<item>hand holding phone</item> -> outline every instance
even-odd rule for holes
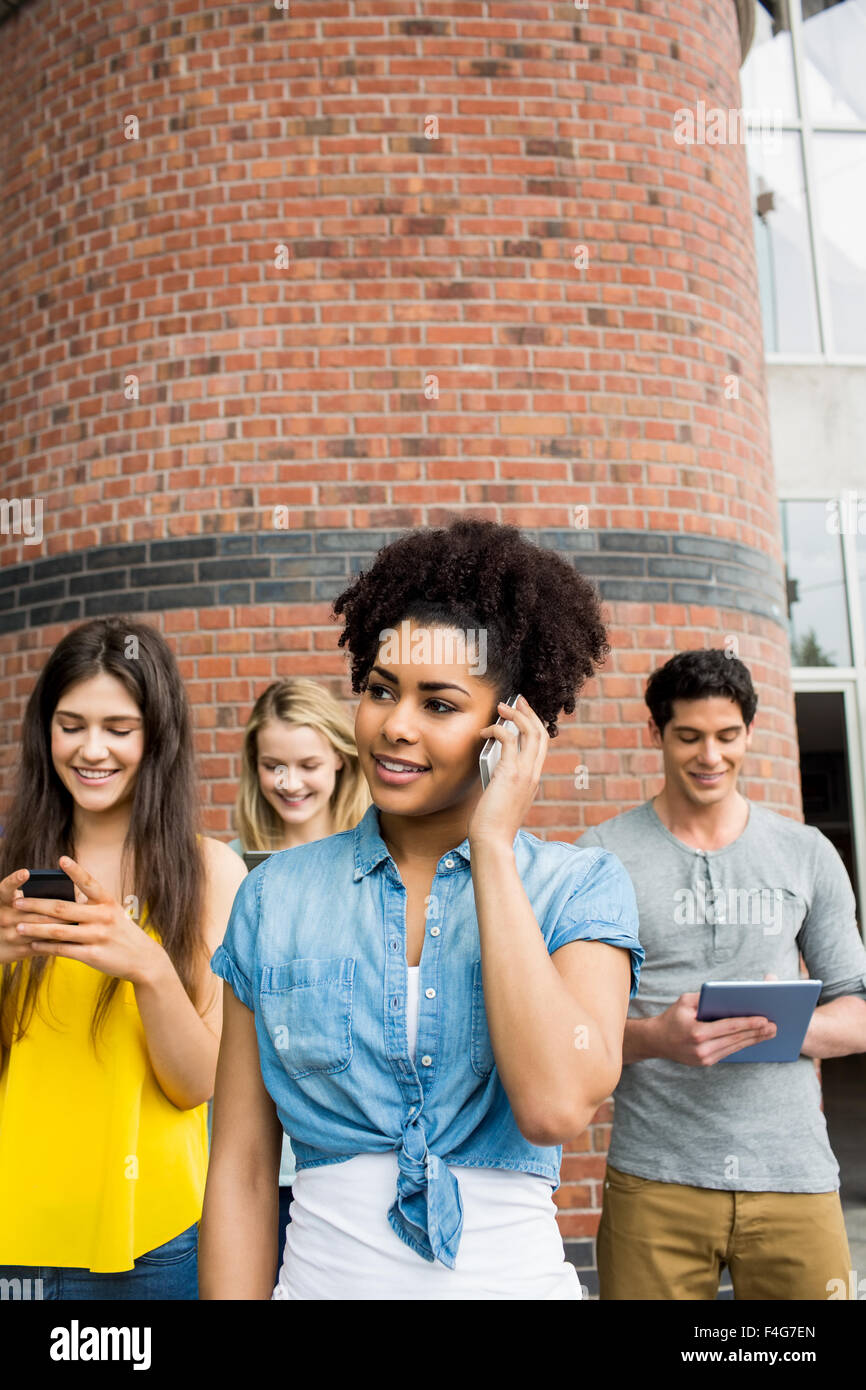
[[[482,786],[487,787],[501,758],[502,750],[502,745],[496,738],[492,737],[485,742],[479,757],[479,767]],[[497,726],[516,731],[517,725],[512,721],[499,717],[496,722]],[[511,696],[505,703],[513,709],[520,697],[518,693]],[[518,738],[518,751],[520,747],[520,742]]]
[[[28,870],[28,880],[20,882],[21,870],[0,882],[0,938],[28,944],[26,954],[63,956],[83,963],[104,974],[138,985],[151,985],[160,980],[171,963],[161,943],[142,927],[97,879],[69,855],[59,858],[69,866],[69,872],[50,870]],[[76,898],[76,889],[81,893],[82,902]],[[46,922],[41,914],[51,914]]]
[[[59,870],[34,870],[15,870],[0,882],[0,964],[9,963],[32,955],[31,947],[34,938],[17,930],[22,921],[27,922],[20,909],[22,898],[37,898],[75,902],[75,886],[68,874]],[[21,874],[26,872],[28,876],[24,882],[19,881]]]
[[[483,854],[488,847],[513,848],[516,834],[524,823],[537,794],[549,740],[545,726],[524,695],[515,694],[508,700],[497,701],[498,720],[480,729],[480,737],[489,736],[479,758],[482,789],[469,819],[467,834],[471,845]],[[494,771],[501,762],[498,779]],[[509,724],[513,730],[506,735]]]

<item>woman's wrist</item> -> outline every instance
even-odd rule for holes
[[[141,964],[129,978],[135,988],[154,991],[162,987],[169,975],[175,973],[170,958],[162,945],[146,936],[147,947]]]
[[[469,836],[470,859],[477,857],[494,858],[499,857],[506,861],[514,861],[513,843],[501,836],[487,835]]]

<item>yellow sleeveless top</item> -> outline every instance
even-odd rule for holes
[[[105,975],[81,962],[53,956],[25,1034],[8,1049],[0,1081],[0,1264],[77,1267],[101,1273],[131,1270],[135,1259],[181,1233],[200,1219],[208,1159],[207,1102],[191,1110],[179,1110],[162,1092],[148,1057],[143,1026],[131,982],[121,981],[93,1048],[90,1024]],[[145,926],[146,908],[141,924],[155,940],[159,934]]]

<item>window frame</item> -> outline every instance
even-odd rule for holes
[[[866,138],[866,121],[835,121],[811,118],[808,103],[801,0],[788,0],[794,83],[799,113],[797,117],[781,116],[780,130],[799,134],[804,181],[804,194],[818,325],[819,352],[807,354],[764,351],[764,359],[767,364],[866,366],[866,353],[846,354],[836,351],[833,339],[833,326],[825,255],[821,244],[816,202],[818,196],[817,169],[814,138],[816,134],[830,133],[861,134]],[[748,160],[748,141],[745,153]]]
[[[852,665],[845,667],[808,667],[791,665],[792,690],[796,693],[843,693],[849,764],[849,778],[854,855],[862,899],[860,932],[866,944],[866,773],[866,635],[857,564],[856,535],[847,532],[841,530],[842,570],[847,603]],[[779,493],[780,505],[788,501],[837,502],[842,517],[845,504],[853,489],[844,489],[840,492],[817,489],[785,489]],[[782,554],[786,568],[787,555]]]

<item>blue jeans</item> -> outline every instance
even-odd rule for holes
[[[101,1273],[78,1267],[44,1267],[0,1264],[0,1280],[20,1281],[10,1286],[7,1282],[0,1285],[0,1296],[34,1300],[198,1300],[197,1261],[198,1222],[171,1240],[137,1258],[129,1271]]]

